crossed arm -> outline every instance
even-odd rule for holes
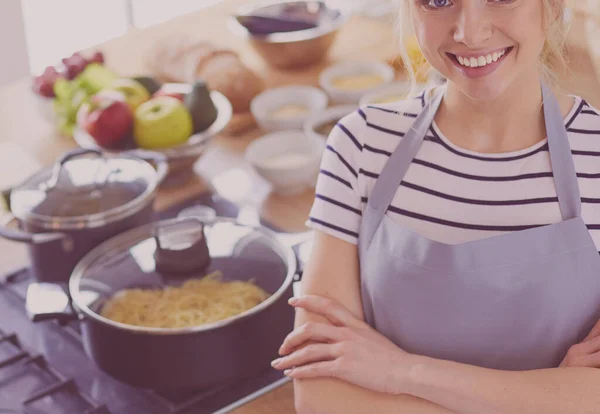
[[[302,295],[294,305],[297,309],[296,328],[287,338],[280,351],[283,357],[274,366],[279,369],[292,369],[286,373],[294,379],[296,409],[300,414],[375,413],[447,414],[452,413],[478,414],[485,413],[589,413],[600,412],[600,370],[594,367],[600,367],[600,322],[583,342],[572,347],[559,368],[518,372],[494,370],[409,354],[400,349],[365,323],[360,299],[359,270],[356,247],[316,231],[312,258],[303,276]]]

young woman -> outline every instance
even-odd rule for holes
[[[296,404],[299,413],[600,413],[600,249],[600,112],[579,97],[562,93],[552,82],[551,69],[560,67],[564,34],[564,0],[402,0],[407,5],[420,46],[429,63],[448,79],[445,86],[428,89],[419,97],[388,105],[364,107],[343,119],[330,135],[309,223],[315,230],[314,250],[303,279],[303,295],[290,303],[297,308],[297,328],[286,339],[273,365],[295,379]]]

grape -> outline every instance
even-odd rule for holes
[[[79,54],[73,54],[71,57],[62,59],[65,68],[63,73],[67,79],[72,80],[80,74],[84,70],[88,63],[86,59]]]
[[[94,55],[88,60],[91,62],[102,64],[105,62],[104,55],[99,51],[98,51],[94,53]]]
[[[35,76],[33,84],[33,91],[37,94],[46,97],[51,98],[55,96],[53,89],[53,83],[50,82],[42,76]]]

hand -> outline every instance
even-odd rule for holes
[[[318,296],[308,295],[290,300],[291,305],[325,317],[332,324],[309,322],[299,327],[287,336],[279,351],[283,357],[274,361],[272,365],[294,379],[322,377],[337,378],[373,391],[394,394],[402,394],[410,369],[409,354],[399,348],[395,344],[361,320],[356,318],[348,309],[333,300]]]
[[[559,367],[575,367],[573,366],[600,368],[600,320],[598,322],[582,342],[571,346]]]

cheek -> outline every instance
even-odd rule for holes
[[[432,61],[439,59],[439,51],[448,41],[449,36],[452,38],[451,32],[445,30],[441,25],[428,22],[428,23],[415,26],[415,32],[423,53],[427,60]]]
[[[543,28],[543,18],[541,5],[533,1],[527,6],[519,9],[517,13],[511,13],[511,15],[501,19],[498,23],[497,28],[499,30],[519,45],[520,48],[531,52],[540,51],[545,41],[545,36]]]

